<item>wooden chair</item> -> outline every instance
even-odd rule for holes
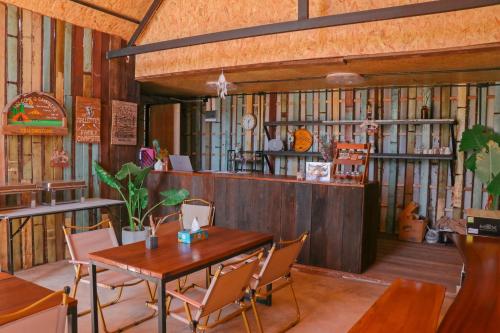
[[[88,269],[83,269],[89,265],[88,258],[88,254],[94,252],[110,248],[119,246],[112,224],[110,220],[105,220],[91,227],[63,226],[65,236],[71,258],[69,262],[73,264],[75,269],[75,274],[72,297],[75,298],[79,283],[82,282],[90,284]],[[115,304],[119,302],[123,293],[123,288],[136,285],[145,281],[150,300],[154,300],[154,295],[147,281],[135,278],[127,274],[106,270],[99,270],[97,276],[97,283],[98,287],[114,290],[118,288],[118,293],[115,299],[105,304],[101,304],[98,297],[97,301],[100,315],[103,326],[105,332],[109,332],[106,325],[102,309]],[[152,318],[156,315],[156,311],[153,314],[120,328],[115,331],[122,331]],[[80,316],[88,314],[91,310],[87,310],[77,314]],[[78,233],[74,233],[71,231],[85,231]]]
[[[197,198],[184,200],[181,206],[180,215],[180,224],[181,229],[191,229],[191,225],[195,217],[196,217],[199,223],[200,227],[208,226],[212,226],[214,222],[215,207],[212,202]]]
[[[254,253],[228,265],[220,265],[213,278],[208,289],[201,288],[193,284],[184,290],[183,293],[173,290],[167,290],[167,314],[191,326],[192,332],[197,332],[198,329],[204,331],[241,315],[245,326],[246,332],[250,332],[248,321],[245,313],[251,306],[244,303],[244,297],[247,290],[253,273],[254,273],[263,254],[262,249]],[[175,298],[183,302],[184,306],[170,311],[171,300]],[[221,319],[222,310],[235,303],[239,306]],[[210,316],[218,312],[216,319],[210,323]],[[227,267],[232,268],[227,271]]]
[[[250,285],[251,289],[251,304],[259,328],[259,332],[263,333],[263,327],[256,306],[257,298],[265,298],[277,291],[289,286],[294,301],[296,312],[296,318],[283,329],[280,332],[286,331],[297,324],[300,320],[300,311],[293,287],[293,280],[291,274],[291,269],[297,258],[309,234],[306,232],[297,239],[290,241],[282,241],[274,244],[262,265],[258,273],[253,275]],[[272,285],[272,289],[268,288]]]
[[[55,292],[22,309],[12,313],[0,315],[0,333],[38,332],[45,332],[64,333],[66,330],[66,323],[68,308],[68,301],[69,287],[66,287],[64,290]],[[57,299],[61,299],[60,303],[48,308],[47,306],[57,301]]]

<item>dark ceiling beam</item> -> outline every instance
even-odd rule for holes
[[[148,24],[154,14],[157,10],[161,4],[163,0],[154,0],[151,4],[142,20],[140,21],[139,25],[134,32],[132,36],[127,45],[128,47],[133,46],[143,31],[144,29]]]
[[[298,0],[298,19],[301,20],[305,20],[309,19],[309,0]]]
[[[127,56],[160,51],[203,44],[253,37],[321,28],[361,23],[387,20],[433,14],[470,9],[500,4],[500,0],[442,0],[414,4],[397,6],[354,12],[318,17],[303,20],[291,21],[270,24],[205,34],[158,42],[143,45],[126,47],[121,49],[110,51],[107,54],[108,59]]]
[[[78,4],[95,10],[127,21],[137,24],[141,24],[139,20],[117,12],[115,12],[106,8],[84,1],[80,0],[70,0],[70,1]]]

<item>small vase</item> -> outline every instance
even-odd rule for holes
[[[145,241],[146,247],[148,249],[154,249],[158,248],[158,237],[156,236],[148,236]]]
[[[157,171],[163,171],[164,166],[162,161],[160,160],[158,160],[154,165],[154,170]]]

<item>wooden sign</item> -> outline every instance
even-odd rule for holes
[[[116,145],[136,145],[137,141],[137,104],[135,103],[113,100],[112,103],[112,121],[111,140],[111,144]]]
[[[5,135],[66,135],[68,132],[66,114],[64,109],[54,97],[48,94],[40,92],[30,92],[32,93],[22,94],[18,96],[4,107],[2,114],[2,120],[1,133]]]
[[[76,107],[75,130],[75,139],[77,142],[88,143],[100,143],[101,104],[101,100],[96,98],[89,98],[80,96],[76,96]]]
[[[299,129],[294,132],[294,150],[297,152],[306,152],[310,149],[313,144],[313,137],[311,133],[307,129],[303,128]]]

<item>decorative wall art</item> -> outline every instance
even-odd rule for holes
[[[67,152],[62,149],[61,150],[55,149],[54,150],[50,160],[50,165],[51,167],[55,167],[66,168],[70,166],[69,156],[68,156]]]
[[[112,119],[111,142],[112,145],[136,145],[137,141],[137,104],[135,103],[113,100],[112,103]]]
[[[101,112],[101,100],[96,98],[86,98],[88,97],[76,96],[76,107],[75,130],[75,139],[77,142],[88,143],[100,143],[100,134]]]
[[[66,135],[68,132],[66,114],[64,109],[54,97],[48,94],[40,92],[29,92],[31,93],[22,94],[16,97],[4,107],[2,114],[2,122],[1,133],[5,135]]]

